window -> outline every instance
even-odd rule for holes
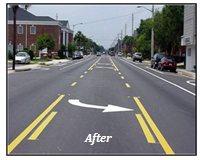
[[[23,34],[23,26],[18,26],[18,34]]]
[[[191,48],[188,48],[188,56],[191,56]]]
[[[8,47],[8,51],[13,52],[13,45],[9,44]]]
[[[31,26],[30,29],[30,34],[36,34],[36,27],[35,26]]]
[[[30,47],[30,49],[34,51],[35,54],[36,48],[36,47],[33,43]]]
[[[18,46],[18,51],[22,51],[23,49],[23,45],[21,45],[21,42]]]

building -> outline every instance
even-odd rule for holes
[[[68,43],[73,41],[73,32],[69,27],[69,22],[67,21],[58,21],[48,16],[36,16],[32,14],[24,9],[20,8],[18,8],[16,16],[16,50],[19,51],[25,49],[23,48],[33,49],[37,56],[39,56],[39,52],[37,48],[36,43],[37,37],[45,33],[50,34],[52,34],[55,39],[56,42],[55,49],[49,50],[48,53],[57,52],[61,49],[61,44],[67,45]],[[8,18],[7,16],[8,22],[8,50],[12,52],[13,50],[13,12],[12,8],[8,8]]]
[[[182,37],[182,43],[181,41],[182,46],[186,46],[186,70],[191,71],[195,70],[194,69],[194,66],[196,66],[196,5],[194,4],[191,5],[187,4],[189,5],[184,5],[184,35]]]

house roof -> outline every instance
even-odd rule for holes
[[[59,20],[62,24],[62,26],[67,26],[68,22],[69,21]]]
[[[57,21],[52,18],[48,16],[36,16],[25,10],[19,7],[17,10],[16,16],[16,20],[25,21]],[[8,8],[8,20],[13,20],[13,12],[12,8]]]

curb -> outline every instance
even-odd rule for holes
[[[178,74],[190,77],[195,78],[195,74],[187,73],[186,72],[177,70]]]
[[[30,68],[25,68],[23,69],[15,69],[15,72],[19,72],[28,71],[32,69]]]

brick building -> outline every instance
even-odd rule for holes
[[[18,8],[16,18],[16,49],[17,51],[22,50],[25,48],[31,49],[32,48],[36,54],[38,56],[39,56],[39,52],[36,45],[36,41],[38,36],[44,34],[44,33],[51,34],[52,34],[55,39],[56,42],[55,49],[47,51],[49,52],[47,53],[55,52],[59,52],[57,51],[61,49],[61,44],[67,45],[68,43],[73,41],[73,32],[69,27],[69,22],[67,21],[58,21],[50,17],[46,16],[36,16],[25,10],[21,8]],[[7,16],[8,22],[8,50],[13,51],[13,12],[12,8],[8,8],[8,18]]]

